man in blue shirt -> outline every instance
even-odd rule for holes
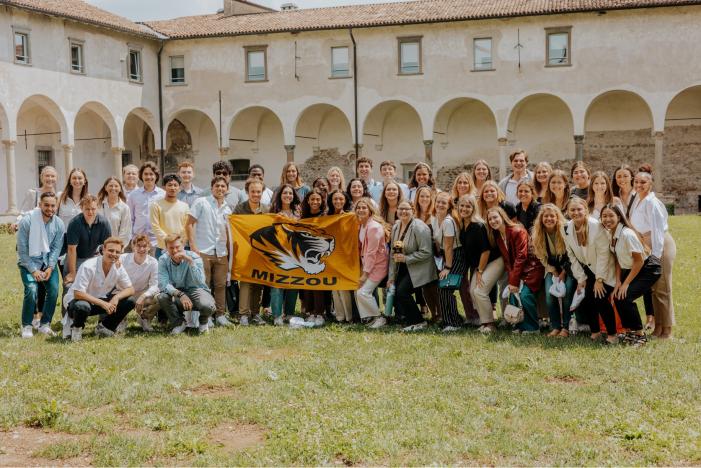
[[[43,334],[50,336],[55,335],[50,326],[56,306],[59,286],[59,274],[57,268],[57,261],[64,242],[65,227],[63,221],[55,215],[57,210],[58,199],[53,192],[46,192],[40,195],[39,207],[32,210],[28,216],[24,216],[20,222],[17,237],[18,264],[24,288],[24,295],[22,311],[22,338],[29,338],[33,337],[32,328],[32,320],[38,299],[39,283],[44,283],[45,297],[40,324],[38,331]]]
[[[182,333],[188,327],[183,312],[199,311],[199,333],[209,332],[207,324],[209,317],[213,315],[216,309],[215,301],[210,292],[206,282],[202,259],[195,253],[184,249],[180,234],[170,234],[165,239],[166,252],[159,259],[158,264],[159,288],[161,292],[158,297],[161,310],[165,311],[173,328],[171,333],[175,335]]]

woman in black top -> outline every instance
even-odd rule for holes
[[[517,196],[520,202],[516,207],[516,218],[524,227],[528,231],[530,236],[532,226],[541,207],[541,205],[536,199],[537,192],[532,182],[524,180],[517,185]]]

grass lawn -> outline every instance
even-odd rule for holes
[[[518,337],[504,332],[486,338],[471,330],[445,337],[435,330],[406,336],[394,328],[374,332],[331,325],[320,330],[296,330],[268,327],[218,329],[208,336],[144,336],[133,321],[126,337],[100,341],[92,336],[93,318],[84,341],[75,345],[56,339],[21,340],[19,330],[22,289],[15,260],[14,237],[0,236],[0,257],[6,261],[0,275],[0,465],[46,464],[59,465],[378,465],[475,464],[486,465],[701,465],[701,262],[701,216],[672,217],[671,227],[678,246],[674,290],[678,324],[673,341],[653,342],[640,349],[594,345],[582,336],[558,341],[539,336]]]

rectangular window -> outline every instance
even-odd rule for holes
[[[546,48],[547,57],[546,62],[546,66],[566,66],[571,64],[571,39],[570,28],[558,28],[556,29],[546,29],[547,33]]]
[[[129,78],[132,81],[142,82],[142,72],[141,51],[132,49],[130,49],[129,52],[128,66]]]
[[[421,47],[421,38],[399,38],[399,74],[419,74],[422,72]]]
[[[401,163],[402,173],[403,180],[407,183],[410,181],[413,176],[413,172],[416,165],[416,163]]]
[[[37,148],[37,173],[40,179],[41,172],[45,166],[55,166],[54,158],[52,149],[48,148]],[[41,184],[41,180],[39,180],[39,187]]]
[[[474,59],[473,70],[493,70],[492,51],[492,38],[476,38],[473,42],[473,51]]]
[[[185,83],[185,73],[184,56],[170,56],[171,80],[171,84]]]
[[[28,33],[22,32],[15,32],[14,35],[15,59],[16,63],[28,64],[30,63],[29,46],[29,37]]]
[[[130,150],[124,150],[126,151],[122,151],[122,167],[124,167],[133,163],[132,151]]]
[[[331,74],[332,77],[346,77],[350,76],[349,59],[349,48],[345,46],[341,47],[332,47],[331,50],[332,65]]]
[[[229,161],[233,168],[233,172],[231,178],[232,181],[243,181],[247,180],[250,166],[250,159],[230,159]]]
[[[258,46],[254,47],[245,47],[246,55],[246,81],[267,81],[267,46]]]
[[[71,65],[71,71],[77,73],[81,73],[81,74],[85,72],[84,63],[84,52],[83,43],[74,41],[70,41]]]

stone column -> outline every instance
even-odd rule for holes
[[[114,173],[113,176],[122,181],[122,155],[124,148],[114,147],[110,149],[112,150],[114,169],[113,168]]]
[[[498,138],[499,160],[499,175],[498,179],[505,177],[507,173],[507,145],[508,141],[507,138]]]
[[[654,169],[654,190],[659,194],[661,194],[663,190],[663,173],[664,151],[664,131],[658,131],[654,133],[655,148]],[[678,169],[683,170],[683,167]]]
[[[223,160],[227,158],[230,147],[220,147],[219,150],[220,159]]]
[[[430,165],[432,165],[433,161],[432,149],[434,140],[424,140],[423,143],[424,143],[425,151],[425,158],[426,162]]]
[[[583,161],[583,151],[584,139],[584,135],[574,135],[575,147],[575,160],[578,161]]]
[[[294,155],[295,145],[284,145],[284,148],[287,154],[287,162],[291,162],[294,161]]]
[[[5,149],[7,180],[7,191],[8,207],[7,214],[15,215],[18,214],[17,206],[16,183],[15,149],[16,141],[10,140],[2,140]]]
[[[74,146],[67,144],[63,146],[65,171],[66,179],[68,179],[70,172],[74,168],[73,161],[73,150]]]

